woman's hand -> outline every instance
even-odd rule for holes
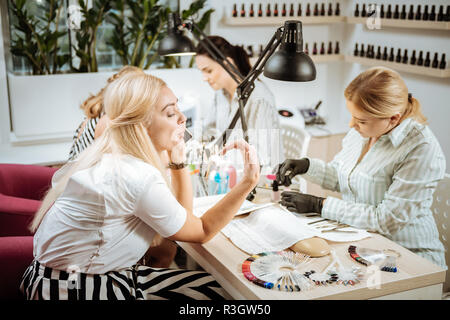
[[[184,126],[180,126],[180,128],[174,131],[174,133],[172,136],[172,142],[175,146],[170,150],[168,150],[169,160],[170,162],[180,164],[180,163],[184,163],[186,160],[186,155],[184,138],[184,132],[185,128]]]
[[[257,184],[259,180],[260,170],[259,160],[258,159],[256,150],[253,146],[248,144],[245,140],[238,140],[226,145],[221,151],[220,154],[225,155],[229,150],[234,149],[239,149],[243,155],[244,161],[244,172],[243,181],[251,183],[253,186]]]
[[[301,213],[308,213],[312,212],[321,214],[325,198],[317,197],[312,195],[289,191],[281,192],[282,199],[280,204],[284,206],[290,211]]]
[[[289,186],[293,183],[291,181],[297,174],[303,174],[307,172],[309,168],[309,158],[303,158],[301,159],[288,159],[278,166],[278,171],[276,176],[278,181],[280,185]]]

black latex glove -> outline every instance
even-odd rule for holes
[[[300,213],[307,213],[314,212],[320,214],[322,210],[323,202],[325,198],[317,197],[312,195],[295,192],[290,191],[286,191],[281,193],[281,205],[285,206],[289,211]]]
[[[310,164],[309,159],[305,158],[300,159],[286,159],[283,163],[279,164],[277,173],[276,178],[280,185],[290,186],[292,182],[291,181],[295,176],[299,174],[303,174],[307,172]],[[285,174],[289,172],[288,176]]]

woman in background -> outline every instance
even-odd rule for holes
[[[21,289],[27,299],[70,299],[79,300],[102,299],[223,299],[224,291],[207,272],[141,266],[138,262],[148,248],[157,233],[173,241],[204,243],[211,239],[231,220],[259,179],[259,165],[255,149],[243,141],[226,146],[221,153],[237,148],[243,152],[245,167],[243,179],[224,198],[200,217],[193,215],[193,194],[189,170],[183,165],[186,160],[184,138],[186,118],[178,109],[176,97],[161,79],[142,73],[133,73],[124,76],[110,84],[104,94],[105,112],[109,120],[103,135],[81,154],[77,161],[70,162],[55,174],[52,185],[30,227],[36,232],[34,238],[34,260],[24,274]],[[165,153],[169,155],[171,180],[167,175],[161,157]]]
[[[244,108],[244,113],[249,131],[249,142],[256,147],[262,165],[276,165],[281,161],[283,154],[281,140],[280,125],[274,97],[271,91],[262,81],[257,80],[253,91]],[[211,109],[207,111],[208,117],[205,124],[206,134],[216,137],[227,129],[239,107],[238,99],[236,91],[238,85],[224,68],[211,57],[200,43],[196,50],[197,54],[195,58],[198,69],[202,72],[204,80],[215,90],[214,100]],[[242,47],[232,45],[222,37],[216,36],[207,37],[237,69],[244,78],[251,69],[248,55]],[[240,119],[236,124],[235,129],[242,129]],[[278,139],[273,138],[278,134]]]
[[[317,159],[304,158],[299,160],[289,159],[280,165],[277,178],[281,184],[288,186],[295,175],[300,174],[309,181],[319,184],[325,189],[340,192],[343,200],[333,197],[321,198],[306,194],[287,192],[282,193],[282,204],[292,211],[301,212],[318,212],[323,217],[356,227],[379,233],[440,266],[446,268],[444,250],[431,209],[434,192],[438,182],[445,176],[446,161],[438,141],[427,125],[418,100],[409,93],[405,83],[398,73],[390,69],[382,67],[375,67],[367,70],[358,76],[349,84],[344,93],[348,109],[351,114],[350,130],[343,140],[343,148],[329,164]]]

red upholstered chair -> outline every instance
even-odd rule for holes
[[[6,299],[13,300],[21,299],[22,297],[19,291],[20,281],[26,269],[31,263],[33,259],[33,236],[25,236],[23,237],[0,237],[0,300]]]
[[[28,227],[35,213],[40,206],[41,200],[50,186],[53,173],[58,169],[34,165],[6,164],[0,164],[0,237],[13,236],[24,236],[31,235]]]

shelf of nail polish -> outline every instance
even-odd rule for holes
[[[381,28],[385,27],[406,28],[419,29],[442,30],[450,30],[450,22],[425,21],[403,20],[397,20],[382,18],[380,18],[379,21],[380,22],[379,27]],[[368,18],[363,18],[347,17],[347,23],[356,24],[366,24]]]
[[[288,9],[286,4],[268,3],[264,9],[262,3],[256,4],[241,4],[240,11],[238,11],[238,6],[234,3],[231,15],[224,16],[223,23],[232,26],[255,25],[282,25],[288,19],[300,19],[303,24],[323,24],[345,22],[345,17],[340,16],[340,7],[339,3],[333,4],[329,3],[327,10],[324,3],[311,3],[294,5],[292,2]]]
[[[446,54],[442,53],[439,61],[439,55],[436,51],[432,60],[429,50],[424,56],[423,51],[419,51],[419,55],[416,55],[416,50],[413,50],[411,56],[408,55],[408,50],[397,48],[397,50],[391,47],[388,54],[388,49],[386,46],[382,51],[381,46],[377,46],[376,54],[374,45],[355,44],[353,55],[349,55],[345,56],[345,61],[348,62],[357,63],[368,66],[384,66],[396,70],[415,74],[424,75],[441,78],[450,78],[450,68],[447,67]]]
[[[366,24],[368,19],[372,19],[371,24],[378,23],[380,28],[385,27],[411,28],[418,29],[450,30],[450,5],[447,6],[445,14],[444,11],[444,6],[440,5],[437,13],[436,5],[424,5],[422,10],[422,5],[413,6],[415,5],[409,5],[409,11],[407,12],[407,5],[393,5],[389,4],[385,10],[385,4],[373,4],[369,5],[363,4],[356,4],[355,9],[353,13],[353,17],[347,17],[347,22],[354,24]]]

